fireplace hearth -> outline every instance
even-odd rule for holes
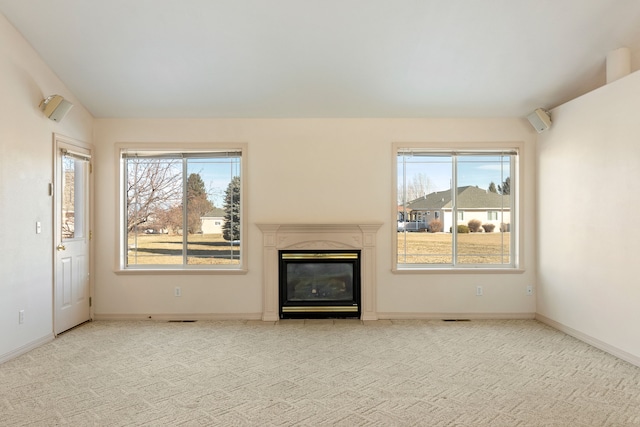
[[[360,251],[328,250],[284,250],[279,252],[279,319],[302,318],[360,318]]]

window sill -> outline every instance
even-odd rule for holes
[[[407,267],[402,268],[393,268],[391,273],[398,274],[523,274],[526,270],[522,268],[431,268],[417,267],[413,268]]]
[[[114,272],[117,275],[243,275],[248,273],[248,269],[153,269],[115,269]]]

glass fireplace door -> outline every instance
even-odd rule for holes
[[[281,251],[280,256],[280,318],[359,317],[360,313],[360,251]]]

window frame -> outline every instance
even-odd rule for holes
[[[515,194],[512,199],[512,219],[518,222],[511,225],[511,255],[512,262],[508,264],[489,264],[485,267],[477,264],[468,265],[462,264],[406,264],[398,262],[398,232],[392,226],[392,273],[520,273],[524,273],[523,230],[523,212],[521,208],[523,197],[523,187],[524,143],[516,141],[499,142],[453,143],[446,144],[440,143],[404,143],[396,142],[392,143],[392,202],[393,218],[397,218],[398,206],[398,155],[399,151],[408,149],[429,151],[435,154],[466,154],[495,152],[497,154],[504,151],[513,151],[517,153],[512,169],[513,173],[512,186],[515,180]]]
[[[116,143],[115,148],[116,166],[117,170],[116,179],[117,197],[116,210],[117,226],[115,231],[116,235],[115,262],[114,272],[118,274],[124,274],[145,275],[158,273],[169,274],[247,274],[248,236],[246,195],[247,191],[247,166],[248,144],[244,143]],[[239,245],[241,249],[239,263],[232,265],[218,264],[198,265],[172,264],[165,267],[156,264],[147,266],[143,265],[126,266],[127,250],[127,239],[126,226],[127,222],[126,199],[126,169],[123,165],[123,153],[127,151],[140,151],[172,154],[217,153],[227,151],[237,151],[241,152],[240,159],[240,239]]]

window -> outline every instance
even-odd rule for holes
[[[177,151],[162,146],[119,146],[121,175],[121,207],[120,270],[172,269],[189,270],[241,270],[245,262],[244,234],[243,181],[242,176],[246,147],[242,144],[236,146],[216,148],[201,146]]]
[[[518,198],[517,190],[518,146],[481,150],[444,150],[425,147],[394,144],[396,193],[394,210],[406,215],[419,216],[421,212],[436,211],[442,214],[433,220],[427,232],[413,232],[403,229],[394,234],[395,257],[394,264],[396,270],[411,269],[430,269],[487,268],[514,269],[518,267],[516,206]]]
[[[60,222],[61,237],[63,241],[74,239],[83,238],[85,230],[86,211],[82,208],[87,205],[87,196],[89,165],[90,157],[83,154],[72,153],[65,149],[61,150],[61,164],[62,168],[61,175],[62,188],[61,207],[62,210],[59,216]]]

